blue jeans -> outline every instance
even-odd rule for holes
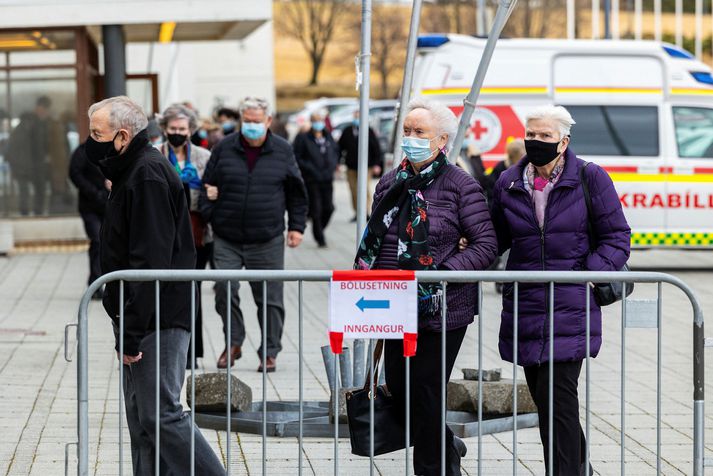
[[[127,420],[131,441],[131,450],[134,476],[155,475],[155,424],[157,414],[160,422],[160,475],[181,475],[190,473],[190,433],[195,432],[195,475],[225,475],[225,469],[197,427],[192,426],[189,415],[183,412],[180,396],[185,374],[186,356],[191,333],[181,328],[160,330],[160,362],[159,405],[158,412],[156,406],[156,362],[157,356],[155,332],[148,335],[140,342],[139,351],[144,354],[140,362],[124,366],[124,391]]]

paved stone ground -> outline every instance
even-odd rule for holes
[[[74,321],[79,298],[85,287],[87,265],[85,253],[23,254],[0,259],[0,458],[0,471],[9,475],[53,475],[63,473],[65,443],[76,440],[76,367],[63,358],[63,331],[65,323]],[[690,474],[692,454],[692,406],[691,309],[683,293],[670,286],[664,286],[663,365],[662,471],[666,474]],[[630,329],[626,331],[626,473],[632,475],[654,474],[656,466],[656,331],[652,329]],[[97,302],[90,307],[90,465],[93,475],[115,475],[119,473],[118,369],[108,320]],[[591,461],[600,475],[620,473],[620,414],[621,324],[619,308],[615,306],[605,312],[605,342],[599,357],[591,363]],[[319,251],[309,235],[300,249],[287,251],[287,266],[292,269],[327,269],[348,267],[354,245],[354,231],[344,182],[336,185],[337,212],[326,234],[331,248]],[[327,400],[328,390],[319,347],[326,344],[327,284],[304,284],[305,399]],[[287,317],[283,350],[278,359],[278,372],[268,375],[267,400],[298,400],[297,285],[286,286]],[[648,252],[635,254],[632,263],[656,268],[672,265],[679,267],[694,266],[699,270],[675,272],[695,289],[705,311],[713,308],[712,278],[713,258],[710,253],[674,252]],[[237,362],[234,374],[252,386],[255,400],[262,396],[261,375],[255,372],[258,360],[254,351],[260,341],[255,309],[248,288],[242,287],[248,336],[243,358]],[[483,359],[485,368],[503,367],[504,378],[512,375],[512,367],[499,359],[497,346],[499,300],[491,285],[485,287]],[[481,462],[484,475],[513,474],[512,432],[483,437]],[[231,474],[260,474],[262,462],[261,437],[253,435],[231,434]],[[212,309],[212,289],[204,285],[204,329],[206,352],[199,371],[214,371],[216,358],[224,343],[218,316]],[[544,474],[543,457],[536,428],[517,432],[517,474]],[[333,439],[306,438],[302,449],[304,474],[333,474]],[[299,448],[296,439],[267,438],[268,474],[296,473]],[[477,324],[470,328],[455,366],[454,377],[460,378],[460,368],[477,366]],[[339,440],[340,474],[368,474],[368,459],[351,456],[347,439]],[[391,475],[404,473],[403,452],[376,458],[376,474]],[[477,437],[466,439],[469,451],[463,463],[464,474],[477,474]],[[224,432],[203,430],[216,451],[225,461],[228,444]],[[655,296],[655,286],[637,286],[635,298]],[[130,474],[128,433],[124,431],[125,474]],[[580,383],[582,410],[584,415],[584,377]],[[713,427],[709,411],[706,428]],[[705,385],[710,396],[713,385]]]

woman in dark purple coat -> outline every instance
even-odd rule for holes
[[[492,217],[497,233],[500,253],[510,249],[507,270],[563,270],[614,271],[621,269],[628,259],[630,250],[630,229],[624,216],[618,195],[608,174],[596,164],[589,164],[584,170],[591,197],[593,216],[589,218],[579,172],[586,164],[569,149],[571,127],[575,122],[564,107],[545,106],[532,111],[526,118],[526,156],[516,165],[503,172],[495,186],[492,205]],[[549,360],[554,359],[553,475],[584,475],[586,444],[580,423],[577,384],[586,350],[585,303],[587,287],[581,284],[556,284],[554,291],[554,356],[549,353],[549,284],[520,284],[519,289],[518,350],[517,363],[523,366],[529,390],[538,408],[540,435],[544,448],[545,462],[549,469],[548,452]],[[501,358],[513,362],[513,285],[504,287],[499,347]],[[596,358],[602,343],[601,312],[592,295],[590,301],[591,320],[590,355]],[[587,221],[592,221],[596,248],[591,252]]]
[[[486,270],[495,259],[497,245],[485,198],[477,181],[461,169],[447,162],[445,152],[455,135],[457,124],[454,114],[446,106],[416,98],[407,106],[402,147],[406,157],[396,169],[384,175],[376,187],[372,214],[355,259],[355,269],[460,270]],[[420,284],[419,289],[419,316],[418,349],[410,364],[411,441],[414,445],[413,460],[415,475],[441,475],[440,409],[441,405],[441,310],[443,290],[439,285]],[[454,285],[447,286],[446,337],[446,380],[449,377],[468,325],[473,322],[477,309],[477,285]],[[385,370],[387,386],[397,402],[405,405],[405,386],[403,346],[400,340],[387,340],[385,344]],[[465,445],[447,428],[446,441],[447,475],[460,475],[460,459],[465,453]],[[469,242],[463,251],[459,251],[458,240],[464,236]]]

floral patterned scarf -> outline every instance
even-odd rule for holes
[[[362,237],[354,262],[354,269],[367,270],[373,267],[378,257],[383,240],[394,219],[398,219],[398,253],[397,258],[399,269],[414,270],[435,270],[436,266],[430,251],[428,242],[429,228],[427,205],[422,193],[433,181],[445,171],[447,164],[446,156],[442,153],[437,156],[436,160],[416,174],[407,159],[403,160],[397,173],[393,184],[384,195],[373,212]],[[419,317],[429,317],[439,312],[442,292],[440,284],[419,284]]]

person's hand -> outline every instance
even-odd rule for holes
[[[468,241],[465,237],[461,237],[458,243],[458,248],[460,252],[464,251],[467,247],[469,243]]]
[[[218,189],[216,186],[208,185],[210,184],[205,184],[206,191],[207,195],[207,198],[212,201],[213,201],[217,200],[218,196]]]
[[[110,180],[106,179],[105,178],[104,185],[106,189],[106,190],[111,191],[112,189],[112,183]]]
[[[120,358],[120,355],[118,351],[117,354],[117,359],[122,360],[122,361],[124,365],[131,365],[131,364],[139,362],[142,358],[142,352],[139,352],[139,354],[135,356],[126,355],[126,354],[123,355],[123,359]]]
[[[467,149],[467,156],[469,157],[478,156],[482,155],[480,150],[474,142],[472,142],[468,144]]]
[[[376,166],[371,167],[371,176],[374,177],[378,177],[381,173],[382,170],[380,166],[376,165]]]
[[[289,231],[288,234],[287,239],[287,243],[288,247],[293,248],[294,248],[298,247],[301,243],[303,239],[303,235],[301,232],[295,231]]]

